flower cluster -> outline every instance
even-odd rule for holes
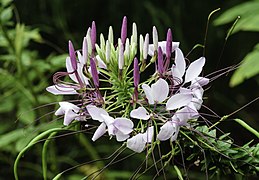
[[[66,58],[66,66],[67,72],[57,72],[54,76],[54,85],[47,88],[48,91],[56,95],[78,95],[74,105],[70,102],[59,102],[60,107],[55,113],[55,115],[64,115],[64,125],[68,125],[76,121],[86,121],[86,127],[98,124],[98,128],[95,130],[92,140],[95,141],[106,133],[111,137],[115,136],[117,141],[121,142],[126,141],[127,147],[136,152],[141,152],[154,142],[170,140],[171,141],[176,141],[181,126],[190,126],[190,120],[196,120],[199,116],[198,110],[201,108],[203,101],[203,87],[209,83],[209,79],[200,76],[206,59],[202,57],[188,64],[179,46],[179,42],[173,42],[171,29],[168,29],[165,41],[158,41],[159,37],[156,27],[153,27],[152,38],[152,45],[150,42],[150,38],[149,34],[138,36],[136,23],[132,23],[132,35],[128,39],[127,32],[127,18],[124,17],[121,29],[121,36],[116,42],[114,39],[113,30],[110,26],[107,41],[102,33],[100,36],[100,42],[98,45],[96,39],[96,26],[94,21],[89,28],[86,35],[83,40],[82,49],[75,51],[72,42],[69,40],[69,57]],[[60,79],[65,76],[69,76],[71,81],[67,82]]]

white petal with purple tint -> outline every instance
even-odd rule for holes
[[[104,109],[96,107],[97,106],[91,105],[87,105],[86,107],[89,114],[92,118],[94,120],[98,120],[99,122],[103,122],[104,120],[103,116],[101,115],[105,115],[109,116],[109,115]]]
[[[58,84],[60,85],[53,85],[46,88],[47,91],[55,95],[71,95],[78,94],[76,90],[75,89],[77,88],[69,85],[62,84]]]
[[[160,78],[157,82],[151,85],[152,92],[154,101],[158,102],[159,103],[163,102],[167,97],[169,92],[169,88],[168,84],[165,80]]]
[[[126,118],[116,118],[113,124],[119,131],[126,135],[127,134],[131,133],[133,131],[133,127],[134,125],[132,121]]]
[[[130,112],[130,117],[137,119],[147,120],[151,117],[150,116],[147,111],[144,107],[140,107],[136,109],[135,109]]]
[[[159,141],[164,141],[170,138],[176,131],[175,125],[173,124],[176,124],[171,121],[166,122],[162,127],[161,127],[159,132],[157,136],[157,139],[161,140]]]
[[[203,57],[200,58],[191,63],[187,70],[186,71],[185,79],[185,83],[189,82],[193,80],[198,77],[202,70],[205,63],[205,58]]]
[[[106,124],[105,123],[101,123],[101,124],[97,129],[94,134],[92,138],[92,141],[95,141],[103,135],[106,131]]]
[[[148,103],[150,104],[154,104],[154,100],[151,88],[146,84],[144,84],[143,83],[142,88],[144,90],[147,100],[148,98]]]
[[[145,147],[146,143],[143,138],[143,134],[138,134],[134,136],[127,140],[127,147],[132,150],[139,153],[143,151]]]
[[[185,106],[191,101],[193,96],[190,94],[176,94],[172,96],[171,97],[167,102],[166,105],[166,109],[169,110],[174,110],[181,107]]]

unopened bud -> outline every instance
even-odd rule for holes
[[[96,37],[96,28],[95,21],[92,22],[91,31],[91,42],[93,50],[95,49]]]
[[[110,25],[108,35],[108,39],[111,44],[113,44],[114,40],[113,31],[112,25],[111,27]]]
[[[155,26],[153,26],[153,34],[152,32],[153,37],[154,51],[157,51],[158,49],[158,34],[157,30]]]
[[[77,62],[75,52],[73,45],[71,41],[69,41],[69,54],[71,62],[72,67],[75,72],[77,69]]]
[[[125,44],[127,36],[127,18],[128,17],[124,16],[121,29],[121,39],[123,46]]]
[[[109,40],[107,40],[106,43],[106,62],[109,62],[110,60],[111,50],[111,46]]]
[[[149,46],[149,34],[146,34],[144,43],[143,48],[143,58],[146,59],[147,59],[148,52]]]
[[[122,70],[124,65],[124,50],[123,45],[121,39],[119,39],[118,42],[119,46],[118,49],[119,53],[118,60],[118,66],[120,70]]]
[[[90,65],[92,77],[95,87],[99,88],[97,87],[99,87],[99,80],[98,73],[97,69],[96,64],[93,58],[90,58]]]

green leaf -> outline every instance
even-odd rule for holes
[[[245,80],[255,76],[258,74],[259,74],[259,42],[255,47],[253,51],[248,54],[247,55],[243,60],[242,63],[238,69],[236,70],[231,78],[230,82],[230,86],[233,87],[238,85],[244,82]]]
[[[13,13],[12,12],[12,7],[9,7],[5,9],[1,12],[0,19],[1,19],[1,23],[4,23],[8,21],[12,18]]]
[[[2,0],[1,3],[3,6],[4,7],[8,6],[13,0]]]
[[[259,1],[248,1],[250,2],[246,2],[233,7],[234,8],[231,8],[225,12],[214,21],[214,24],[218,26],[219,25],[221,25],[229,23],[233,21],[238,17],[236,16],[241,16],[242,19],[245,16],[257,11],[259,7]]]
[[[6,145],[7,146],[11,144],[11,143],[15,142],[19,139],[24,135],[24,130],[22,129],[17,129],[0,136],[0,149],[4,149]]]

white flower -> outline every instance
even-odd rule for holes
[[[132,150],[139,153],[143,151],[147,143],[151,143],[152,141],[153,136],[154,132],[154,127],[152,126],[150,127],[148,127],[145,133],[140,133],[132,137],[127,140],[127,147]]]
[[[195,82],[200,81],[202,85],[206,84],[207,81],[208,83],[208,78],[202,79],[202,77],[198,77],[202,71],[203,67],[205,63],[205,57],[202,57],[198,59],[191,63],[187,69],[186,71],[186,64],[182,51],[178,48],[176,48],[175,51],[175,65],[174,63],[171,69],[172,75],[174,77],[176,85],[177,84],[181,84],[183,81],[183,77],[185,73],[184,83],[187,83],[192,81],[192,83]]]
[[[167,98],[169,92],[169,88],[168,84],[165,80],[160,78],[157,82],[151,85],[151,87],[146,84],[143,84],[142,87],[144,91],[149,104],[161,103],[162,102]]]
[[[64,115],[64,120],[63,124],[66,126],[70,124],[74,119],[77,120],[81,120],[80,115],[78,114],[80,110],[80,108],[73,104],[68,102],[59,102],[60,107],[55,113],[55,115]]]
[[[158,42],[158,47],[161,47],[163,54],[166,54],[166,41],[160,41],[162,42]],[[150,56],[154,56],[154,53],[155,49],[154,44],[150,44],[148,49],[148,53]],[[176,48],[178,48],[180,43],[178,42],[172,42],[172,52],[174,52]]]
[[[93,120],[97,120],[100,122],[102,122],[100,126],[98,127],[93,136],[92,140],[95,141],[99,138],[105,133],[107,128],[108,128],[108,133],[111,137],[111,135],[115,135],[117,141],[123,141],[129,138],[129,134],[133,131],[133,127],[134,125],[132,121],[126,118],[121,118],[123,117],[117,118],[114,119],[114,118],[110,116],[109,115],[105,110],[92,105],[89,105],[86,107],[89,114],[92,118]]]

